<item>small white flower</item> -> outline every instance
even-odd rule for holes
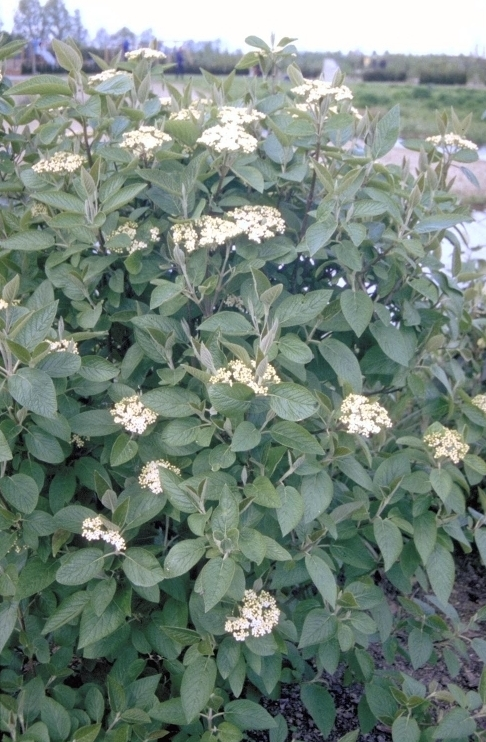
[[[123,140],[120,144],[120,147],[130,150],[138,155],[152,156],[154,151],[159,148],[165,143],[173,141],[171,137],[153,126],[142,126],[137,130],[126,132],[121,136]]]
[[[254,137],[245,131],[243,127],[237,124],[229,125],[216,125],[205,130],[197,140],[197,142],[204,144],[209,148],[219,153],[230,152],[241,152],[249,154],[254,152],[257,148],[258,144],[258,140]]]
[[[158,60],[162,61],[162,60],[166,59],[166,55],[162,52],[151,48],[144,47],[136,50],[129,51],[125,53],[125,58],[130,61],[139,59]]]
[[[32,169],[37,173],[69,174],[76,171],[83,165],[84,161],[82,157],[78,155],[65,152],[57,152],[52,157],[41,160],[32,166]]]
[[[479,394],[472,398],[471,403],[475,406],[479,408],[480,410],[486,414],[486,394]]]
[[[60,352],[67,351],[75,354],[79,354],[77,343],[72,340],[62,339],[58,341],[49,341],[49,350],[55,352]]]
[[[151,410],[143,405],[138,396],[134,396],[124,398],[115,404],[113,409],[110,411],[115,423],[119,423],[129,432],[140,434],[144,432],[148,426],[157,420],[157,415]]]
[[[171,464],[165,460],[161,459],[148,462],[142,469],[138,479],[139,483],[142,487],[150,489],[155,494],[161,494],[163,490],[160,480],[159,473],[159,467],[165,468],[173,472],[178,475],[181,473],[179,468]]]
[[[464,138],[459,135],[451,133],[443,135],[439,135],[427,137],[426,141],[430,142],[435,146],[443,149],[449,152],[454,152],[460,149],[468,149],[474,151],[478,151],[478,146],[469,140]]]
[[[245,590],[244,599],[242,604],[239,608],[239,617],[228,617],[225,623],[225,631],[232,633],[236,641],[243,641],[249,636],[259,637],[271,633],[273,629],[278,623],[280,612],[275,599],[267,592],[262,590],[259,594],[252,590]]]
[[[216,373],[210,377],[209,382],[211,384],[223,383],[232,386],[234,382],[242,383],[251,388],[257,394],[265,396],[268,395],[268,387],[263,384],[264,382],[277,384],[281,382],[274,368],[271,364],[267,364],[267,367],[260,379],[256,378],[255,373],[255,361],[251,361],[251,369],[239,360],[234,360],[229,362],[228,367],[219,369]]]
[[[432,454],[435,459],[448,458],[455,464],[462,460],[469,450],[469,445],[465,442],[457,431],[442,427],[442,430],[429,433],[424,436],[423,440],[430,448],[434,449]]]
[[[126,543],[123,537],[114,529],[108,529],[105,525],[100,517],[97,516],[92,518],[88,518],[83,521],[82,528],[82,536],[89,541],[96,540],[104,540],[105,542],[115,546],[116,551],[120,552],[126,549]]]
[[[354,433],[369,437],[370,435],[379,433],[382,429],[391,427],[392,423],[386,410],[378,402],[370,402],[365,396],[356,394],[351,394],[346,397],[341,406],[339,419],[345,426],[349,433]]]

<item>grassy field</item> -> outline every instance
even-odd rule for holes
[[[466,136],[480,146],[486,144],[486,120],[480,119],[486,110],[486,87],[477,87],[430,85],[416,85],[404,83],[389,83],[355,82],[348,80],[348,85],[352,90],[355,98],[354,103],[361,110],[368,108],[374,114],[379,113],[383,114],[396,104],[400,105],[402,127],[400,135],[404,138],[421,138],[438,133],[436,122],[436,112],[453,107],[461,120],[472,112],[472,123]],[[233,83],[232,94],[242,98],[250,81],[248,77],[238,75]],[[195,89],[206,93],[208,88],[202,75],[192,77]],[[167,75],[168,80],[179,85],[180,81],[175,80],[175,76]],[[190,81],[187,75],[185,82]]]

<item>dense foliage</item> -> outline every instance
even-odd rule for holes
[[[486,609],[465,620],[451,603],[457,551],[486,550],[482,489],[486,396],[480,393],[486,332],[482,280],[462,268],[456,226],[469,217],[448,191],[452,166],[464,167],[478,156],[464,136],[468,122],[443,115],[438,138],[422,143],[419,172],[379,163],[399,134],[398,108],[375,120],[354,110],[347,86],[302,79],[289,38],[272,48],[251,36],[252,51],[241,60],[240,67],[260,66],[263,78],[250,80],[244,98],[233,99],[233,75],[222,81],[206,73],[209,96],[169,86],[170,97],[161,99],[151,91],[164,77],[164,61],[147,49],[89,79],[81,70],[82,57],[72,43],[53,42],[59,63],[68,73],[67,80],[43,74],[12,86],[7,78],[0,84],[0,352],[1,356],[0,485],[0,723],[4,739],[32,742],[151,740],[170,734],[174,741],[237,742],[250,730],[269,729],[273,742],[287,739],[284,718],[273,719],[260,703],[262,696],[278,697],[282,684],[300,683],[302,701],[325,738],[333,727],[336,710],[321,674],[346,667],[346,679],[364,684],[358,724],[366,732],[378,722],[391,728],[395,742],[441,739],[466,740],[480,727],[486,701],[486,676],[477,691],[466,692],[453,682],[470,650],[486,662],[486,642],[478,636]],[[443,658],[452,679],[447,688],[418,681],[413,671]],[[376,669],[377,652],[391,665],[400,655],[410,672]],[[452,267],[440,263],[440,244],[445,237],[454,247]],[[279,84],[278,69],[287,69],[292,86]],[[0,48],[3,60],[16,49]]]

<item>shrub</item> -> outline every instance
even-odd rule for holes
[[[455,70],[432,70],[422,70],[420,73],[419,84],[430,85],[428,84],[449,85],[465,85],[467,82],[467,74],[465,71]]]
[[[368,82],[404,82],[407,78],[407,74],[405,70],[397,70],[382,68],[370,69],[363,71],[362,76],[363,81]]]
[[[392,664],[399,654],[416,669],[443,656],[453,677],[470,650],[484,660],[484,642],[476,638],[484,607],[465,624],[449,602],[454,581],[454,550],[477,548],[486,557],[483,502],[467,511],[468,493],[482,481],[486,417],[480,392],[481,282],[461,274],[459,249],[454,250],[453,279],[438,259],[443,237],[456,241],[454,227],[469,217],[447,190],[449,169],[476,156],[462,138],[465,122],[440,118],[440,139],[423,144],[419,174],[379,163],[400,134],[398,107],[375,121],[354,111],[347,86],[304,80],[295,64],[287,67],[292,87],[278,84],[276,70],[292,62],[291,38],[273,48],[252,36],[253,51],[241,59],[240,69],[260,64],[264,78],[249,85],[243,101],[232,98],[233,75],[221,81],[206,72],[206,97],[170,86],[170,99],[158,99],[151,85],[164,80],[164,63],[147,52],[87,79],[76,47],[54,41],[58,63],[69,73],[66,80],[44,74],[15,84],[2,80],[0,259],[1,376],[0,641],[0,722],[5,740],[149,740],[170,734],[172,740],[237,741],[249,730],[274,729],[283,740],[286,721],[273,719],[259,702],[286,683],[300,683],[302,700],[324,737],[334,727],[335,705],[321,677],[345,665],[348,679],[365,685],[359,720],[366,731],[379,721],[391,728],[394,739],[445,738],[474,732],[486,696],[484,679],[476,692],[427,686],[404,672],[386,673],[375,666],[376,650]],[[355,141],[365,141],[365,154],[355,155]]]

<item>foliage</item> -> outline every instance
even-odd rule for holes
[[[263,696],[277,697],[282,683],[299,683],[302,701],[325,738],[334,724],[334,702],[321,677],[345,665],[348,680],[364,684],[359,723],[366,732],[378,722],[391,728],[393,740],[466,739],[484,714],[486,683],[467,693],[451,682],[446,690],[413,680],[413,670],[443,657],[453,679],[469,650],[485,661],[485,643],[478,636],[484,608],[466,622],[449,602],[455,575],[454,553],[476,548],[486,561],[483,493],[485,413],[478,402],[485,335],[483,282],[462,270],[456,227],[469,217],[450,194],[447,175],[453,161],[465,166],[477,156],[473,150],[422,142],[419,174],[379,163],[400,134],[397,106],[380,118],[356,115],[346,86],[306,82],[295,64],[287,66],[292,89],[274,73],[294,53],[290,38],[271,46],[252,36],[254,50],[239,66],[260,63],[263,75],[240,100],[232,96],[234,74],[222,81],[205,72],[210,93],[199,99],[192,89],[169,86],[170,100],[157,98],[151,84],[163,81],[165,65],[143,55],[93,79],[85,77],[80,53],[72,43],[53,42],[67,79],[44,75],[0,87],[0,189],[1,373],[0,642],[0,722],[4,739],[77,742],[170,739],[237,742],[250,730],[282,730],[259,702]],[[410,663],[410,674],[377,670],[372,647],[392,664],[398,655]],[[453,115],[439,118],[440,132],[464,135],[468,124]],[[439,260],[444,237],[456,245],[451,272]],[[461,443],[438,459],[439,446],[427,446],[423,436]]]

